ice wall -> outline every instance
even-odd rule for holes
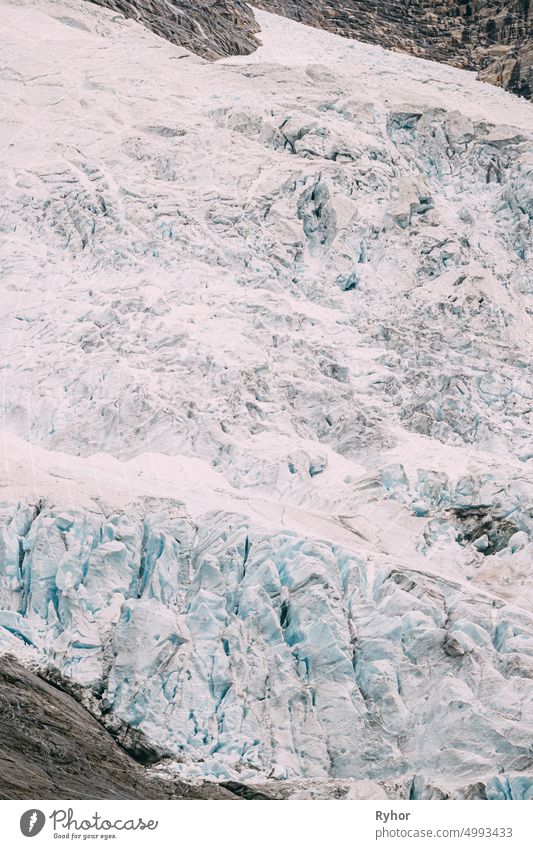
[[[501,770],[525,770],[531,761],[533,620],[530,613],[461,585],[402,565],[401,569],[374,556],[361,557],[327,541],[305,539],[285,530],[267,533],[237,515],[216,513],[194,524],[179,507],[152,500],[129,511],[103,516],[77,510],[62,510],[47,503],[4,505],[2,513],[0,588],[0,646],[15,652],[25,643],[28,655],[88,689],[98,709],[138,730],[179,763],[179,770],[189,777],[376,778],[421,774],[434,780],[442,776],[474,779]]]

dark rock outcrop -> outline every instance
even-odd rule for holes
[[[508,51],[504,49],[501,55],[484,68],[479,74],[479,79],[505,88],[528,99],[532,99],[533,93],[533,39],[529,39],[520,46]]]
[[[528,0],[504,0],[488,3],[477,0],[405,0],[394,3],[376,0],[254,0],[253,6],[346,36],[478,72],[482,79],[529,98],[533,87],[533,42],[532,38],[533,6]],[[243,0],[134,0],[92,0],[98,4],[117,11],[142,23],[159,35],[208,59],[251,53],[258,45],[258,27],[251,9]]]
[[[143,24],[158,35],[174,43],[178,44],[207,59],[217,59],[223,56],[249,54],[260,44],[255,35],[259,29],[249,5],[242,0],[159,0],[93,0],[96,4],[116,11]]]
[[[346,36],[463,68],[480,72],[480,78],[529,98],[533,87],[533,43],[532,39],[533,5],[527,0],[504,0],[488,3],[477,0],[400,0],[396,3],[384,3],[379,0],[321,0],[317,2],[303,0],[254,0],[255,6]]]
[[[214,784],[194,786],[178,781],[164,781],[148,776],[145,769],[125,752],[102,726],[72,697],[18,664],[13,658],[1,657],[0,662],[0,799],[238,799],[232,792]]]

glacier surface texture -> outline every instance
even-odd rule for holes
[[[159,752],[164,768],[189,779],[302,782],[311,794],[331,781],[389,782],[414,797],[533,798],[533,452],[531,434],[533,119],[530,103],[475,80],[475,74],[366,45],[256,11],[262,46],[252,55],[208,62],[160,39],[133,21],[80,0],[2,0],[1,9],[0,144],[1,332],[0,650],[63,680],[107,727],[139,733]]]

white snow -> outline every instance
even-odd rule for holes
[[[531,385],[532,115],[530,104],[480,82],[466,72],[364,45],[257,11],[263,46],[253,55],[208,64],[112,13],[79,1],[19,0],[0,5],[2,123],[0,129],[2,292],[0,311],[1,414],[0,640],[6,648],[55,667],[88,689],[109,714],[139,729],[177,758],[176,769],[190,776],[305,779],[417,779],[416,787],[454,785],[530,769],[532,726],[531,654],[533,645]],[[516,794],[531,792],[519,779]]]

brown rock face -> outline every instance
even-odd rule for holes
[[[174,43],[178,44],[207,59],[217,59],[223,56],[248,54],[254,51],[259,43],[255,36],[259,29],[251,9],[243,0],[161,0],[92,0],[98,5],[121,12],[124,16],[138,21],[158,35]]]
[[[211,785],[193,787],[178,781],[160,781],[149,777],[143,767],[127,754],[101,725],[73,697],[45,682],[10,658],[0,657],[0,799],[209,799],[238,798],[228,790]]]
[[[467,69],[480,71],[480,79],[501,86],[530,99],[533,88],[533,4],[528,0],[502,0],[488,3],[483,0],[460,2],[448,0],[400,0],[394,4],[377,0],[319,0],[254,0],[255,6],[346,36]]]
[[[495,59],[479,73],[479,79],[507,89],[526,98],[531,99],[533,92],[533,39],[530,39],[521,46],[508,51],[504,50],[502,55]]]
[[[342,35],[467,69],[479,71],[482,79],[530,99],[533,88],[533,42],[532,38],[533,6],[529,0],[501,0],[488,3],[483,0],[400,0],[394,2],[375,0],[253,0],[254,6]],[[242,0],[94,0],[97,4],[120,12],[141,22],[157,34],[208,59],[252,52],[258,45],[258,27],[251,8]]]

